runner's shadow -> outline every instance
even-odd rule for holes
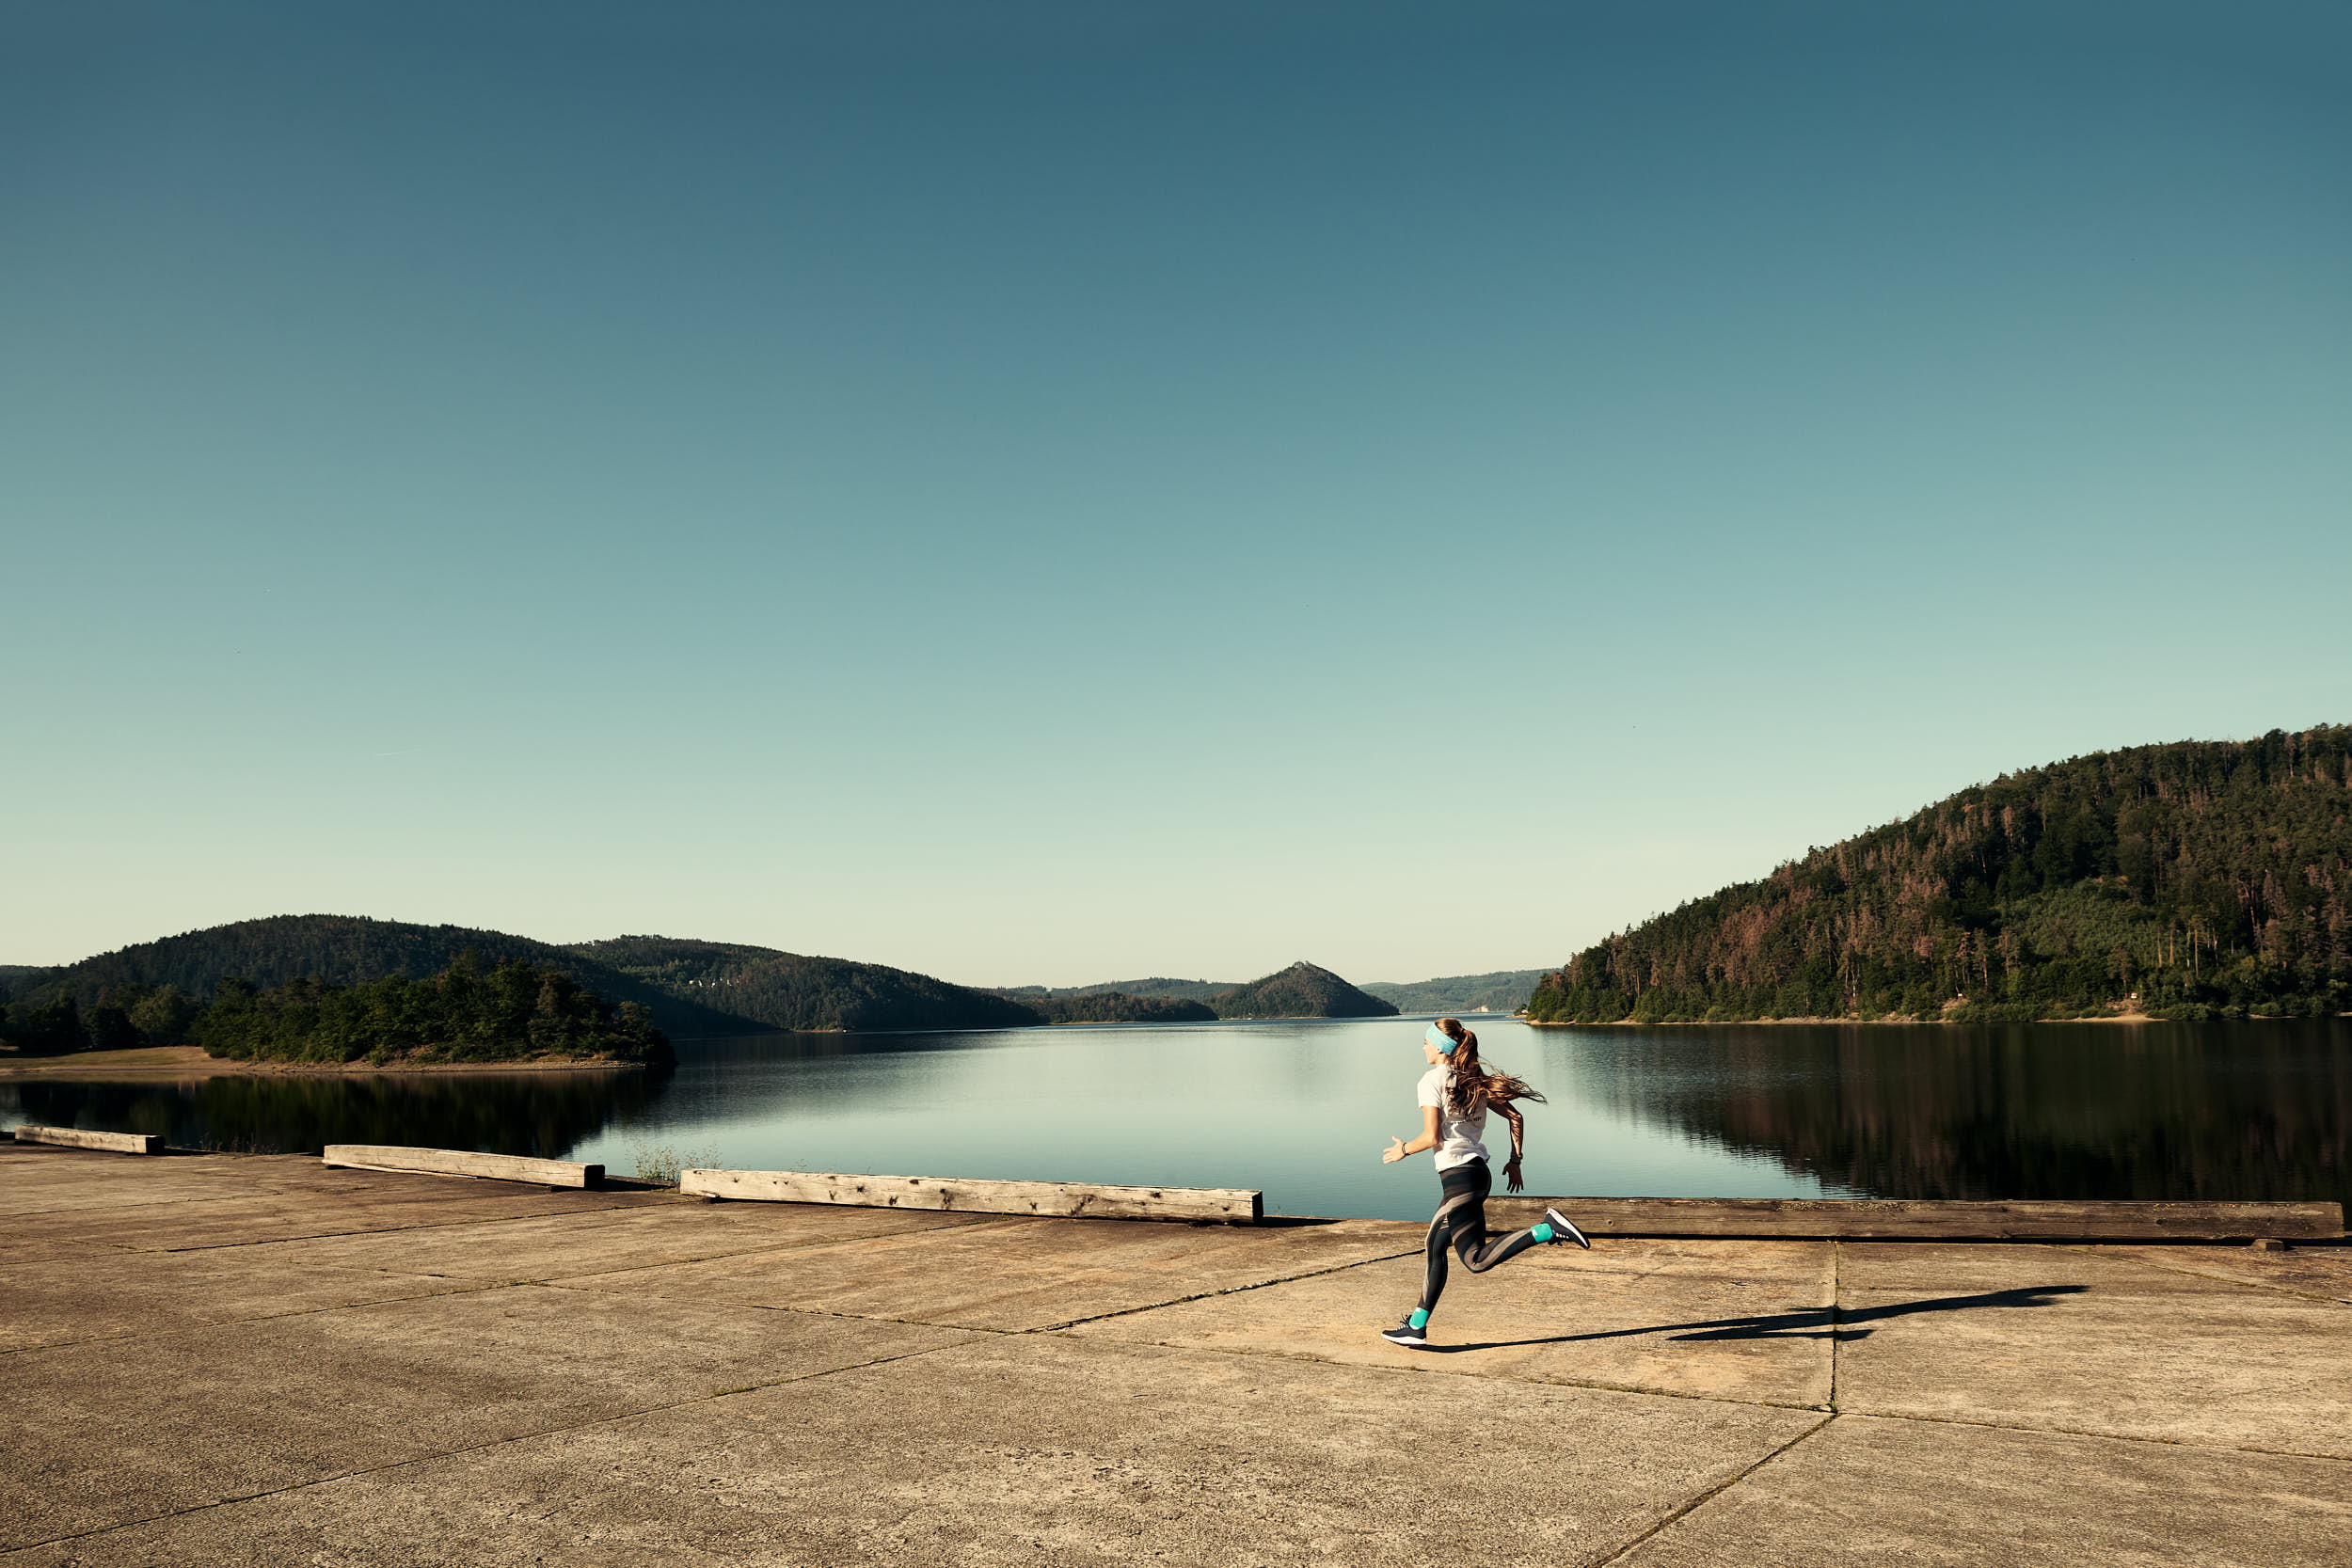
[[[1873,1330],[1851,1325],[1886,1319],[1934,1312],[2042,1307],[2054,1304],[2056,1298],[2087,1291],[2080,1285],[2052,1285],[1916,1301],[1859,1309],[1818,1308],[1776,1314],[1660,1325],[1515,1340],[1425,1346],[1426,1351],[1438,1354],[1581,1342],[1663,1334],[1679,1342],[1808,1338],[1844,1341],[1867,1337]]]

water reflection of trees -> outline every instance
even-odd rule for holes
[[[414,1074],[225,1077],[174,1082],[22,1080],[0,1084],[0,1117],[32,1122],[159,1133],[173,1147],[260,1152],[315,1152],[330,1141],[454,1148],[557,1158],[613,1128],[637,1128],[684,1117],[755,1117],[782,1111],[850,1107],[953,1062],[959,1054],[1005,1042],[1006,1035],[950,1033],[879,1035],[827,1033],[728,1037],[688,1042],[679,1050],[684,1070]]]
[[[172,1083],[25,1081],[0,1086],[0,1110],[32,1122],[159,1133],[172,1146],[258,1152],[315,1152],[330,1142],[374,1143],[461,1148],[557,1158],[617,1119],[631,1119],[660,1090],[660,1073],[622,1071],[419,1075],[222,1077]]]
[[[918,1101],[939,1095],[941,1083],[971,1069],[979,1053],[1024,1038],[1024,1033],[938,1032],[897,1033],[807,1032],[706,1038],[680,1045],[678,1069],[659,1108],[664,1121],[707,1118],[739,1123],[786,1117],[846,1113],[887,1103]]]
[[[1629,1116],[1775,1162],[1836,1188],[1892,1197],[2352,1198],[2352,1024],[2334,1020],[2135,1028],[2091,1025],[1682,1028],[1580,1032],[1553,1044],[1584,1093]]]
[[[1768,1159],[1838,1191],[1920,1197],[2352,1197],[2352,1024],[2341,1020],[2142,1027],[2048,1024],[1999,1028],[1736,1026],[1546,1032],[1491,1040],[1492,1054],[1521,1069],[1545,1057],[1540,1081],[1559,1099],[1580,1097],[1668,1133]],[[0,1082],[0,1111],[29,1120],[157,1132],[176,1146],[311,1151],[331,1141],[420,1144],[559,1157],[601,1135],[658,1127],[690,1139],[717,1125],[860,1116],[876,1143],[852,1168],[921,1168],[922,1152],[893,1142],[876,1116],[939,1132],[946,1117],[1035,1117],[1041,1095],[1073,1117],[1108,1099],[1147,1143],[1199,1105],[1199,1084],[1228,1084],[1265,1116],[1301,1115],[1322,1125],[1349,1115],[1357,1094],[1398,1095],[1416,1070],[1410,1037],[1335,1023],[1292,1032],[1260,1028],[901,1035],[786,1035],[687,1042],[674,1077],[633,1072],[224,1078],[183,1083]]]

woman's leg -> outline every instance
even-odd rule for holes
[[[1491,1190],[1491,1174],[1482,1161],[1442,1172],[1443,1198],[1425,1239],[1424,1283],[1420,1304],[1399,1326],[1382,1331],[1383,1338],[1396,1344],[1416,1348],[1425,1343],[1424,1331],[1448,1278],[1447,1251],[1454,1251],[1471,1273],[1484,1273],[1536,1244],[1571,1242],[1588,1248],[1590,1243],[1574,1225],[1549,1208],[1538,1225],[1486,1241],[1484,1204]]]
[[[1441,1172],[1442,1199],[1426,1235],[1423,1288],[1413,1326],[1420,1327],[1438,1303],[1448,1277],[1447,1251],[1464,1246],[1462,1237],[1473,1241],[1483,1236],[1484,1223],[1483,1202],[1491,1183],[1484,1163],[1473,1163]]]
[[[1465,1268],[1473,1274],[1484,1273],[1529,1248],[1555,1239],[1548,1223],[1518,1230],[1487,1241],[1483,1205],[1491,1189],[1491,1178],[1486,1166],[1481,1163],[1473,1167],[1478,1174],[1475,1200],[1458,1212],[1452,1243]]]

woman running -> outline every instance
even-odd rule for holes
[[[1443,1017],[1431,1025],[1422,1043],[1430,1068],[1417,1086],[1423,1125],[1420,1135],[1409,1142],[1396,1137],[1381,1156],[1385,1164],[1434,1148],[1443,1197],[1426,1235],[1424,1280],[1420,1304],[1399,1325],[1382,1331],[1382,1338],[1400,1346],[1420,1347],[1426,1343],[1425,1327],[1447,1280],[1449,1246],[1471,1273],[1484,1273],[1534,1244],[1570,1242],[1588,1250],[1591,1243],[1575,1225],[1548,1206],[1542,1223],[1486,1242],[1484,1204],[1491,1190],[1488,1152],[1481,1140],[1489,1108],[1504,1117],[1510,1129],[1513,1153],[1504,1169],[1509,1192],[1522,1190],[1523,1118],[1513,1101],[1544,1101],[1545,1097],[1513,1075],[1486,1069],[1479,1060],[1477,1037],[1455,1019]]]

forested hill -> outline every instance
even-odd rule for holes
[[[507,960],[555,967],[613,1003],[635,1002],[644,1006],[658,1029],[674,1036],[743,1033],[761,1026],[645,983],[574,952],[507,933],[445,925],[432,926],[330,915],[286,915],[239,922],[129,946],[69,965],[20,974],[9,984],[10,992],[21,1003],[40,1004],[70,994],[87,1011],[107,991],[168,986],[194,1001],[206,1000],[222,978],[266,987],[314,978],[338,987],[393,976],[417,981],[440,974],[469,950],[490,966]]]
[[[1462,1013],[1482,1010],[1512,1014],[1523,1006],[1544,972],[1537,969],[1440,977],[1407,983],[1366,982],[1359,989],[1391,1004],[1405,1013]]]
[[[1351,1018],[1394,1016],[1398,1010],[1393,1005],[1364,992],[1333,973],[1302,960],[1278,973],[1217,993],[1207,1000],[1219,1018]]]
[[[802,1030],[984,1029],[1030,1025],[1044,1022],[1038,1012],[1000,995],[881,965],[798,955],[757,946],[649,936],[626,936],[574,945],[566,951],[611,968],[665,994],[774,1027]]]
[[[1538,985],[1528,1010],[1539,1022],[1724,1020],[1784,1017],[2034,1018],[2099,1014],[2134,995],[2157,1017],[2334,1012],[2352,1005],[2352,727],[2329,726],[2241,742],[2184,742],[2097,753],[2008,776],[1690,904],[1580,953]]]

